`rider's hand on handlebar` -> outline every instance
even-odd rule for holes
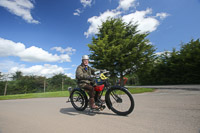
[[[105,70],[100,70],[100,73],[103,73],[107,70],[103,69]]]
[[[90,76],[92,79],[96,77],[93,75]]]

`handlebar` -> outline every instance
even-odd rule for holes
[[[105,70],[98,70],[100,71],[96,71],[94,77],[96,78],[98,78],[102,75],[100,74],[109,74],[109,71]],[[110,75],[108,75],[108,76],[109,76]]]

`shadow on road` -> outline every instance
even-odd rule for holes
[[[71,107],[72,108],[62,108],[60,109],[60,113],[69,115],[73,116],[82,114],[86,115],[93,116],[97,114],[106,115],[108,115],[119,116],[113,113],[108,113],[100,111],[90,111],[90,110],[88,107],[86,110],[82,111],[78,111]]]

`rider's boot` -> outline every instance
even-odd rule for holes
[[[91,109],[97,109],[100,108],[93,103],[95,103],[94,98],[90,98],[89,101],[89,105]]]

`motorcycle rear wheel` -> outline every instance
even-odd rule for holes
[[[84,111],[86,108],[88,104],[88,99],[86,95],[82,90],[75,89],[71,92],[70,99],[71,103],[74,108],[79,111]]]

